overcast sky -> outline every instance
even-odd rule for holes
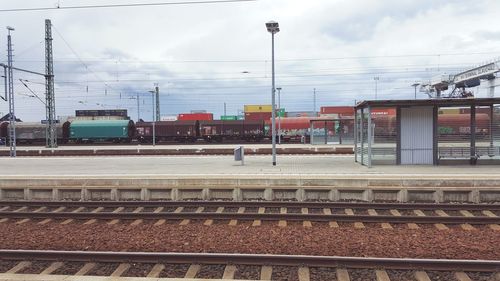
[[[107,109],[126,108],[133,119],[137,119],[137,102],[134,98],[139,94],[141,119],[152,119],[152,101],[150,91],[157,82],[160,88],[162,116],[195,110],[206,110],[221,115],[226,101],[228,114],[237,114],[244,104],[269,104],[271,100],[271,37],[265,28],[265,22],[272,20],[279,21],[281,32],[276,35],[276,63],[277,85],[282,87],[281,104],[287,111],[313,111],[313,88],[317,90],[317,110],[324,105],[353,105],[354,100],[375,99],[375,77],[379,77],[377,84],[378,99],[412,98],[414,81],[424,81],[437,74],[455,72],[500,57],[500,31],[495,21],[500,13],[500,0],[461,0],[451,1],[423,0],[260,0],[253,2],[142,7],[13,12],[0,12],[0,28],[1,62],[6,62],[7,24],[17,29],[11,34],[14,45],[15,66],[44,73],[44,19],[51,19],[53,23],[56,112],[58,116],[74,115],[74,109]],[[25,121],[45,120],[45,108],[18,79],[24,79],[31,90],[44,99],[43,78],[15,71],[16,114]],[[66,6],[165,2],[160,0],[0,0],[0,9],[43,7]],[[7,103],[0,99],[0,114],[8,111]],[[478,88],[475,96],[485,96],[485,89]]]

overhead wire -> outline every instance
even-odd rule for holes
[[[114,4],[94,5],[67,6],[58,5],[54,7],[44,7],[24,8],[20,8],[0,9],[0,12],[15,12],[36,11],[59,10],[82,9],[112,8],[137,7],[157,6],[180,5],[189,5],[212,4],[224,4],[228,3],[251,2],[255,2],[259,0],[205,0],[203,1],[185,1],[167,2],[145,3]]]

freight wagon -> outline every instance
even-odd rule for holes
[[[16,127],[16,144],[46,144],[46,125],[44,124],[32,122],[16,122],[15,129]],[[69,131],[69,122],[66,122],[62,124],[55,124],[56,128],[57,138],[58,143],[65,143],[68,141]],[[10,126],[9,122],[2,122],[0,125],[0,138],[5,138],[8,145],[9,137],[9,130]]]
[[[80,143],[85,142],[89,143],[98,142],[128,143],[130,143],[134,137],[135,133],[135,126],[133,121],[127,120],[94,120],[90,121],[76,120],[70,124],[69,139],[73,142]]]
[[[228,140],[257,141],[258,142],[264,138],[264,121],[238,120],[215,120],[213,121],[200,121],[200,135],[205,141],[210,142],[214,141],[221,142]]]
[[[162,121],[158,122],[155,122],[155,141],[165,141],[188,142],[195,142],[198,138],[200,134],[199,131],[199,121]],[[144,143],[152,143],[153,137],[153,122],[137,122],[136,125],[136,137],[139,142]]]

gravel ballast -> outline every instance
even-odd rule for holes
[[[309,228],[300,225],[290,224],[286,227],[279,227],[272,225],[251,226],[247,224],[234,226],[222,225],[205,226],[201,224],[175,225],[169,223],[158,226],[143,224],[133,226],[121,224],[111,225],[102,222],[86,225],[75,223],[64,225],[53,223],[42,225],[32,222],[23,224],[4,223],[0,229],[0,248],[7,249],[113,251],[187,252],[231,253],[309,255],[411,258],[474,259],[500,259],[500,232],[485,228],[472,231],[466,231],[456,228],[445,230],[439,230],[435,228],[409,229],[377,229],[373,228],[357,229],[351,227],[339,228],[330,228],[327,224],[319,225]]]

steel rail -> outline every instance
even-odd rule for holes
[[[157,220],[161,219],[174,220],[192,219],[193,220],[204,220],[208,219],[219,220],[252,220],[275,221],[283,220],[290,221],[307,221],[324,222],[335,221],[340,222],[395,223],[421,223],[426,224],[431,223],[454,224],[474,224],[478,225],[487,224],[500,224],[500,217],[476,216],[472,217],[460,216],[404,216],[382,215],[355,215],[333,214],[274,213],[240,213],[196,212],[161,212],[157,213],[151,212],[88,212],[6,212],[0,212],[0,218],[28,219],[72,219],[83,220],[88,219],[111,220],[115,219],[128,220],[142,219],[145,220]]]
[[[33,206],[58,207],[62,206],[69,207],[241,207],[256,208],[261,207],[278,208],[282,207],[291,208],[338,208],[367,209],[396,209],[415,210],[415,209],[426,210],[500,210],[500,204],[478,204],[430,203],[375,203],[353,202],[308,202],[286,201],[0,201],[0,206]]]
[[[258,265],[291,266],[337,267],[358,268],[410,269],[458,271],[472,271],[495,272],[500,270],[500,260],[461,260],[393,258],[350,257],[328,256],[282,255],[237,254],[227,253],[187,253],[119,252],[73,251],[28,250],[0,250],[0,259],[9,260],[67,261],[94,262],[149,263],[179,263],[224,264]]]

